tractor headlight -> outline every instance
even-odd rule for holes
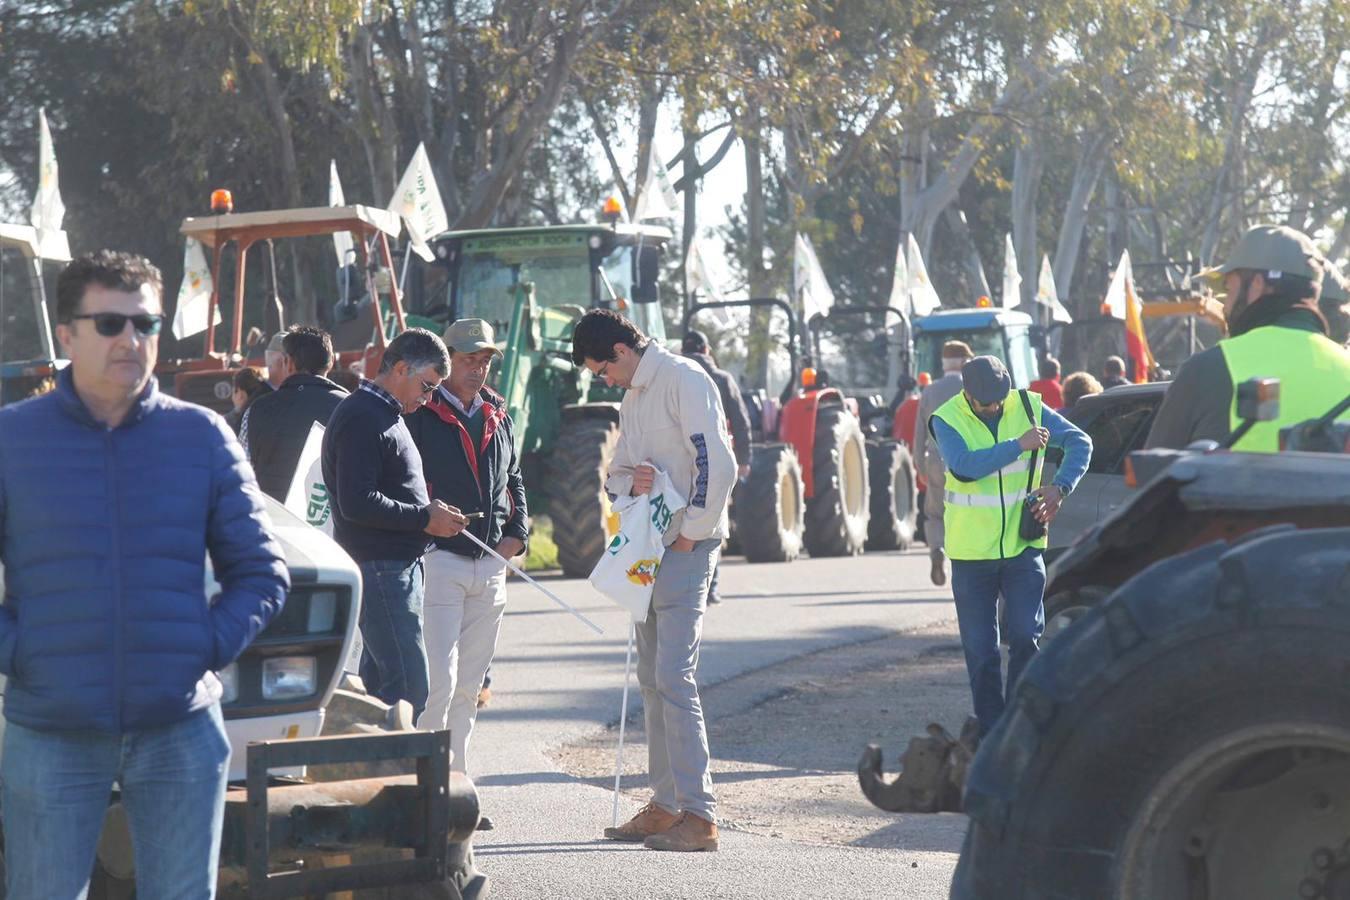
[[[216,674],[222,685],[222,704],[234,703],[239,697],[239,677],[237,664],[232,663]]]
[[[263,660],[262,669],[262,695],[265,700],[281,700],[299,698],[314,694],[317,686],[316,669],[316,659],[312,657],[274,657]]]

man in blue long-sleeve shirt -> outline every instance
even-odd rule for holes
[[[335,539],[361,567],[363,585],[360,624],[363,646],[359,672],[367,692],[392,706],[403,700],[410,704],[414,723],[425,707],[429,691],[428,667],[423,633],[424,555],[433,537],[454,537],[468,521],[457,510],[429,497],[420,454],[402,417],[420,408],[448,373],[448,353],[439,336],[417,327],[400,333],[385,349],[378,374],[342,401],[333,412],[324,434],[321,469],[333,503]]]
[[[1089,465],[1092,447],[1088,436],[1042,403],[1037,393],[1013,390],[1007,369],[993,356],[970,359],[962,369],[963,391],[938,408],[926,424],[948,469],[943,502],[947,553],[952,561],[952,583],[960,630],[981,736],[987,734],[999,717],[1018,678],[1034,654],[1044,626],[1045,536],[1022,535],[1022,508],[1029,501],[1035,520],[1048,526]],[[1064,459],[1051,485],[1038,487],[1044,450],[1049,444],[1064,448]],[[1000,593],[1004,597],[1010,657],[1006,694],[1002,675],[997,604]]]

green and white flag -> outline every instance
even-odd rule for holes
[[[409,244],[412,250],[425,261],[430,262],[435,258],[428,241],[449,229],[449,222],[424,145],[420,143],[395,191],[388,208],[402,217],[409,231]]]
[[[186,238],[183,279],[179,291],[171,330],[174,337],[180,340],[206,330],[213,284],[211,269],[201,243],[193,238]],[[219,325],[222,320],[218,305],[214,317],[214,325]]]

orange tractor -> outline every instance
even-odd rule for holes
[[[857,400],[836,387],[818,383],[818,370],[803,364],[801,328],[791,305],[775,297],[749,300],[695,303],[685,312],[684,327],[687,331],[698,312],[736,307],[780,309],[786,316],[788,331],[786,346],[791,362],[791,378],[780,396],[753,405],[759,415],[752,414],[754,441],[750,473],[733,495],[734,541],[750,562],[781,562],[796,558],[803,548],[815,557],[856,555],[869,545],[869,521],[875,513],[869,460],[881,458],[865,438]],[[901,514],[908,516],[912,534],[913,504],[912,492]],[[895,516],[894,505],[881,513]]]
[[[407,327],[388,240],[399,236],[402,222],[394,212],[357,205],[233,213],[228,193],[217,191],[212,197],[213,216],[187,218],[180,229],[184,236],[198,240],[210,256],[213,283],[207,321],[213,322],[221,305],[222,265],[228,245],[234,244],[234,291],[228,321],[230,338],[223,349],[217,346],[214,326],[206,329],[204,351],[200,358],[162,360],[156,370],[162,387],[179,398],[225,412],[230,409],[233,371],[244,364],[262,365],[262,346],[244,346],[244,314],[249,250],[256,245],[266,245],[269,252],[275,239],[331,235],[343,231],[352,234],[357,272],[363,273],[370,315],[369,325],[353,322],[359,335],[356,349],[338,353],[338,367],[346,369],[359,362],[364,372],[376,372],[388,339],[387,326],[392,325],[395,334]],[[280,330],[287,325],[276,289],[277,277],[274,257],[270,252],[264,259],[271,262],[271,296],[265,301],[273,306],[262,319]],[[388,322],[379,303],[369,299],[380,297],[381,289],[387,297]]]

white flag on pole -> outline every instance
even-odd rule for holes
[[[809,323],[815,314],[827,315],[835,302],[835,297],[808,236],[798,233],[794,245],[793,271],[794,275],[794,293],[798,301],[804,323]]]
[[[206,330],[210,297],[213,290],[213,277],[202,244],[194,238],[186,238],[183,278],[178,295],[175,314],[171,330],[174,337],[180,340]],[[219,325],[222,320],[219,307],[216,307],[213,325]]]
[[[395,191],[388,208],[402,217],[409,231],[409,243],[412,250],[428,263],[435,258],[428,241],[447,230],[449,226],[448,219],[424,145],[420,143]]]
[[[1132,268],[1128,250],[1124,250],[1113,275],[1103,302],[1102,312],[1111,317],[1124,321],[1127,316],[1127,291],[1132,280]]]
[[[912,317],[927,316],[941,307],[941,302],[928,276],[919,247],[912,233],[909,233],[907,245],[907,262],[909,311]]]
[[[657,155],[653,144],[649,148],[647,177],[634,203],[633,222],[640,222],[655,219],[675,219],[681,216],[679,200],[671,184],[665,167]]]
[[[901,242],[897,244],[895,265],[888,305],[908,314],[910,310],[909,305],[909,277],[905,251],[906,247],[905,243]]]
[[[354,247],[351,233],[347,231],[340,231],[333,234],[333,243],[339,266],[344,266],[350,261],[350,257]],[[344,193],[340,180],[335,160],[330,160],[329,206],[336,207],[346,206]]]
[[[1048,255],[1044,255],[1039,275],[1036,298],[1037,303],[1046,307],[1050,312],[1050,321],[1071,324],[1072,319],[1068,311],[1058,299],[1057,292],[1052,269]]]
[[[1015,250],[1011,234],[1005,234],[1005,262],[1002,287],[1002,307],[1006,309],[1016,309],[1020,304],[1020,293],[1022,280],[1018,268]]]
[[[39,177],[38,188],[30,214],[30,222],[38,230],[41,245],[43,232],[54,232],[62,230],[65,208],[59,189],[59,172],[51,134],[44,109],[39,109]]]

